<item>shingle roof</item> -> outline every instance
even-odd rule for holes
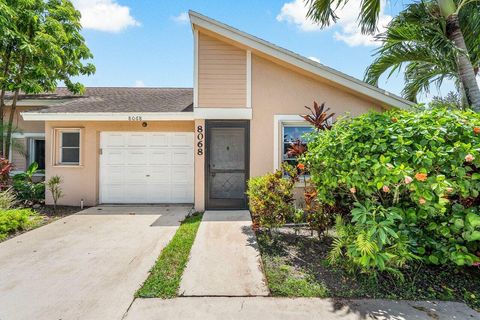
[[[58,88],[56,92],[52,94],[47,94],[26,96],[22,96],[22,99],[47,99],[45,100],[59,99],[63,101],[50,107],[35,111],[42,113],[74,113],[119,112],[193,112],[193,88],[146,88],[106,87],[88,87],[82,96],[71,95],[66,88]]]

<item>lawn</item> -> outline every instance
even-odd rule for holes
[[[330,266],[326,259],[332,239],[328,237],[320,241],[315,237],[311,237],[305,234],[299,235],[285,232],[276,234],[274,242],[261,231],[256,231],[269,288],[273,296],[300,297],[372,298],[379,298],[401,300],[447,300],[464,302],[476,310],[480,310],[480,269],[470,268],[437,267],[420,264],[403,271],[405,279],[401,281],[388,274],[380,273],[377,279],[358,273],[354,274],[349,273],[340,266]]]
[[[186,266],[193,243],[202,218],[202,214],[197,213],[186,218],[180,226],[172,239],[169,243],[162,251],[154,266],[151,271],[149,276],[140,289],[136,292],[136,297],[145,298],[172,298],[177,296],[182,274]]]

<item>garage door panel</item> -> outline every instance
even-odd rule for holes
[[[166,148],[162,149],[154,149],[148,150],[149,165],[150,164],[155,165],[166,164],[168,164],[167,165],[172,163],[172,154],[171,150],[170,150]]]
[[[177,149],[172,149],[172,164],[179,165],[193,165],[193,150],[191,149],[179,149],[175,148]]]
[[[193,148],[193,133],[151,132],[141,133],[131,132],[101,132],[101,141],[102,150],[100,162],[100,189],[101,203],[193,203],[194,177],[193,165],[194,161]]]
[[[103,151],[104,153],[105,164],[110,165],[123,164],[125,161],[125,151],[121,149],[106,149]]]
[[[193,187],[192,185],[184,184],[173,184],[171,187],[171,197],[173,202],[182,203],[186,203],[190,202],[193,197]]]
[[[129,147],[146,147],[148,142],[148,137],[147,133],[131,133],[127,134],[127,143]]]
[[[139,149],[135,148],[137,149],[127,149],[126,154],[126,164],[129,165],[144,165],[148,164],[148,151],[144,149]]]
[[[147,190],[148,198],[151,199],[151,203],[167,203],[172,202],[171,199],[171,185],[169,184],[164,184],[158,183],[160,184],[149,184],[147,188]]]
[[[156,167],[150,167],[149,171],[150,175],[148,181],[149,184],[163,184],[167,185],[170,184],[172,177],[172,171],[170,166],[160,166]]]
[[[172,182],[177,183],[187,183],[193,181],[193,173],[189,166],[173,166],[171,172],[172,170]]]
[[[103,135],[101,138],[101,146],[102,148],[123,147],[125,144],[125,139],[126,135],[123,133],[117,132],[119,133],[110,133],[107,135]]]
[[[124,167],[122,166],[109,166],[103,169],[102,171],[101,178],[104,183],[109,185],[116,184],[123,184],[124,182],[125,175],[124,174]]]
[[[171,136],[171,146],[174,147],[191,147],[193,146],[194,138],[193,133],[173,133]]]
[[[170,143],[170,137],[168,133],[152,133],[149,137],[149,146],[154,147],[168,147]]]

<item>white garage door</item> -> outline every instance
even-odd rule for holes
[[[194,158],[193,151],[194,137],[192,132],[151,132],[147,133],[127,132],[102,132],[100,139],[101,143],[100,168],[100,203],[194,203]]]

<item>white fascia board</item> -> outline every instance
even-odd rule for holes
[[[207,119],[214,120],[212,119],[223,120],[252,120],[252,108],[210,108],[200,107],[195,109],[195,119]]]
[[[131,112],[107,113],[106,112],[88,113],[52,113],[30,112],[22,112],[21,115],[25,121],[151,121],[174,120],[195,120],[193,112],[137,112],[139,113]]]
[[[258,38],[193,11],[189,12],[191,23],[200,27],[206,29],[270,56],[295,66],[347,88],[381,102],[388,106],[392,106],[404,109],[409,109],[414,104],[406,100],[391,93],[373,86],[316,62],[312,60]]]

